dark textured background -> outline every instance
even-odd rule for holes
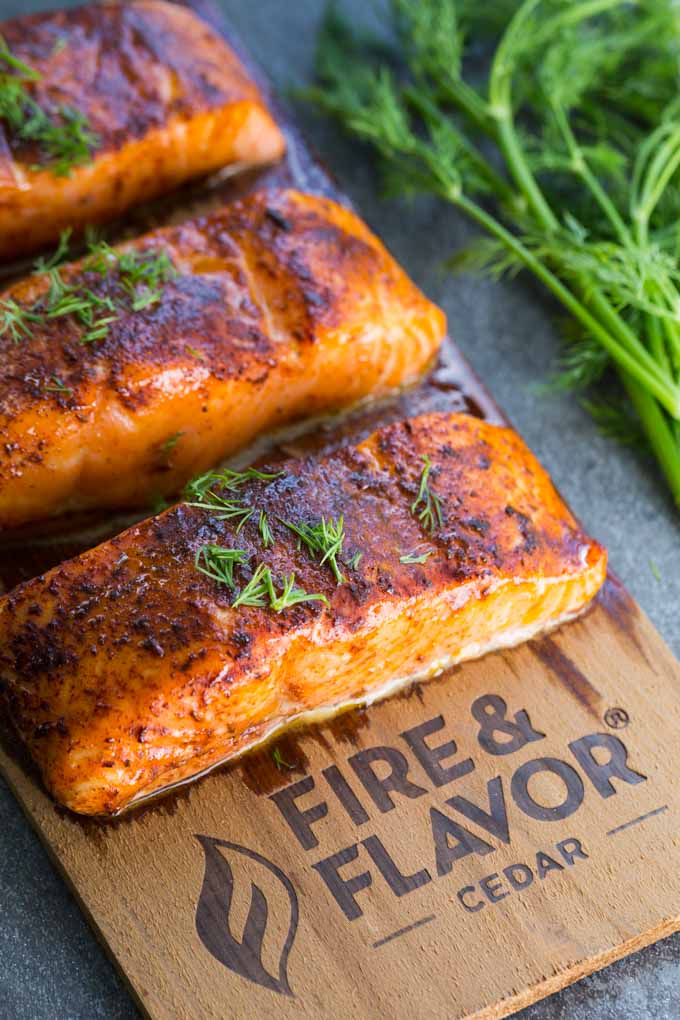
[[[468,228],[454,212],[424,200],[409,205],[379,200],[371,158],[336,133],[334,126],[300,109],[299,118],[311,140],[370,223],[422,287],[447,310],[453,336],[514,423],[551,472],[561,490],[589,530],[610,548],[611,563],[676,652],[680,654],[680,547],[677,517],[652,466],[637,454],[599,436],[593,424],[571,397],[537,396],[534,384],[548,375],[557,350],[552,309],[528,281],[501,284],[446,276],[440,262],[468,237]],[[130,1020],[139,1014],[6,787],[0,781],[0,1020]],[[678,1020],[680,1016],[680,935],[637,954],[523,1012],[522,1020]],[[220,0],[256,60],[280,89],[309,79],[314,36],[324,0]],[[56,5],[38,0],[0,0],[1,18]],[[366,17],[367,0],[343,0],[341,7],[360,18]]]

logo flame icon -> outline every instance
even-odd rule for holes
[[[293,996],[288,980],[287,967],[288,957],[297,931],[299,911],[297,895],[291,881],[280,868],[255,851],[241,845],[203,835],[195,834],[205,854],[205,873],[195,917],[197,934],[208,951],[221,963],[235,973],[265,988],[278,993]],[[284,887],[290,903],[290,919],[286,936],[280,951],[278,976],[274,976],[265,968],[262,957],[264,939],[268,924],[269,908],[266,896],[258,885],[251,881],[251,901],[241,940],[235,937],[228,924],[234,889],[234,873],[225,850],[246,857],[269,871]]]

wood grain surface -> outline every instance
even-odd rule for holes
[[[112,823],[83,820],[56,809],[7,734],[0,750],[0,768],[146,1014],[159,1020],[289,1017],[492,1018],[506,1015],[680,927],[680,792],[675,776],[680,727],[680,666],[616,579],[612,579],[585,617],[538,641],[455,668],[437,679],[365,711],[348,712],[327,724],[293,733],[255,753]],[[393,416],[444,406],[500,420],[500,413],[450,344],[424,387],[342,426],[351,439]],[[7,587],[120,527],[120,522],[73,521],[66,531],[8,537],[1,553],[0,580]],[[286,120],[290,159],[273,173],[182,197],[176,215],[228,198],[264,180],[338,194]],[[301,447],[337,442],[337,432],[321,430]],[[138,213],[137,224],[146,226],[159,212]]]

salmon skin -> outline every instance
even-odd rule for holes
[[[150,506],[152,499],[178,491],[185,481],[251,442],[259,434],[298,419],[338,411],[370,396],[380,396],[417,380],[433,358],[445,334],[445,315],[424,297],[355,213],[327,199],[286,190],[261,192],[210,215],[153,232],[125,247],[126,252],[168,255],[177,275],[165,282],[158,302],[138,312],[117,308],[105,338],[83,344],[85,328],[71,316],[29,322],[30,336],[0,337],[0,527],[17,525],[73,510]],[[60,269],[61,279],[78,293],[117,294],[116,273],[103,276],[79,263]],[[45,274],[27,279],[6,292],[4,307],[41,308],[51,292],[52,276]]]
[[[454,663],[527,639],[580,613],[604,582],[606,551],[585,535],[555,491],[546,473],[514,431],[461,414],[430,414],[386,426],[355,447],[345,447],[323,459],[284,460],[252,478],[212,480],[209,502],[235,498],[252,513],[238,522],[204,506],[179,505],[14,590],[0,602],[0,674],[10,717],[41,771],[50,794],[74,812],[110,815],[153,793],[197,775],[246,750],[290,722],[381,697],[415,679],[428,679]],[[301,536],[321,525],[336,543],[327,559]],[[232,571],[219,579],[219,557],[206,549],[232,549]],[[286,585],[294,598],[315,597],[281,609]],[[266,563],[271,585],[257,588]],[[263,541],[262,513],[271,531],[270,542]]]
[[[111,219],[137,203],[163,194],[180,184],[232,164],[262,164],[281,158],[285,148],[284,137],[268,111],[257,87],[235,55],[213,30],[187,8],[158,0],[139,0],[123,4],[99,4],[17,18],[0,24],[0,31],[11,53],[41,77],[25,84],[27,94],[58,124],[65,106],[85,118],[88,133],[94,137],[89,160],[72,167],[68,176],[58,174],[36,142],[27,141],[5,122],[4,135],[0,130],[0,257],[15,257],[50,243],[64,230]]]

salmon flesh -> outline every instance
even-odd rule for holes
[[[85,133],[91,141],[85,155],[63,173],[41,150],[39,141],[26,137],[5,120],[0,135],[0,257],[10,258],[39,248],[58,238],[62,230],[110,220],[139,202],[159,196],[185,182],[231,165],[257,165],[280,159],[285,149],[284,137],[267,108],[258,87],[223,40],[190,9],[161,0],[136,0],[130,3],[106,3],[20,17],[0,24],[0,32],[12,57],[22,62],[34,75],[24,85],[26,93],[56,126],[63,122],[65,109],[84,119]]]
[[[91,268],[91,260],[59,267],[59,287],[112,303],[97,315],[112,320],[98,339],[88,341],[88,328],[73,315],[49,316],[55,272],[31,276],[4,293],[0,308],[34,309],[21,336],[6,331],[0,338],[0,529],[68,512],[100,508],[147,507],[179,489],[187,480],[251,443],[256,437],[300,419],[339,412],[370,396],[379,397],[417,380],[435,356],[446,331],[445,314],[428,301],[354,212],[328,199],[284,189],[262,191],[211,214],[150,233],[116,251],[150,258],[169,257],[172,272],[148,305],[134,312],[115,267],[103,274]],[[136,292],[145,302],[147,289]]]
[[[436,413],[408,419],[378,430],[358,446],[346,446],[322,459],[285,460],[250,474],[204,480],[195,489],[194,505],[178,505],[16,589],[0,601],[0,678],[10,716],[55,799],[77,813],[108,815],[234,757],[292,722],[378,699],[416,679],[425,680],[453,664],[525,640],[580,613],[604,583],[606,552],[580,529],[534,456],[513,431],[463,414]]]

